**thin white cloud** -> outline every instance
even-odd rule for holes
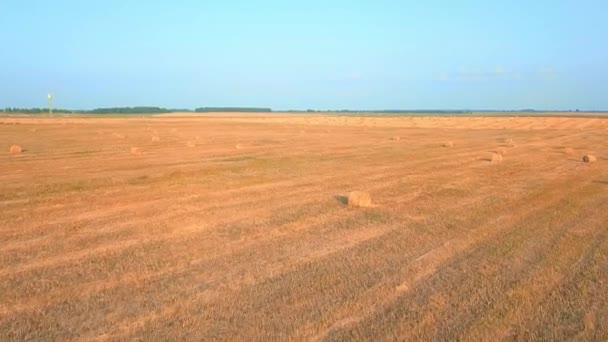
[[[442,71],[434,74],[432,79],[436,81],[449,82],[477,82],[500,81],[518,81],[539,79],[549,81],[554,80],[558,77],[558,73],[555,69],[548,67],[542,67],[535,71],[520,71],[508,69],[500,65],[499,65],[491,69],[477,69],[461,67],[455,71],[449,72]]]
[[[538,76],[543,80],[547,81],[551,81],[557,79],[558,75],[557,71],[554,69],[550,67],[541,67],[537,72]]]
[[[349,82],[360,81],[364,79],[363,75],[359,72],[355,71],[354,72],[350,72],[346,73],[338,74],[328,77],[330,81],[339,82]]]

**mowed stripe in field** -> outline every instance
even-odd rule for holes
[[[276,339],[429,338],[556,337],[558,333],[581,338],[606,336],[604,297],[584,308],[606,279],[601,267],[604,258],[606,185],[604,121],[596,119],[535,118],[500,121],[447,118],[292,118],[281,117],[225,118],[79,119],[55,126],[23,120],[22,125],[0,125],[1,131],[31,149],[18,156],[2,155],[4,193],[0,233],[0,337],[12,339],[131,339],[246,338],[256,340]],[[347,209],[337,196],[361,189],[370,191],[378,207],[367,209]],[[583,166],[578,156],[564,152],[568,148],[599,154],[599,163]],[[490,163],[488,156],[501,147],[507,151],[501,164]],[[567,305],[581,306],[563,323],[564,315],[554,315]],[[539,312],[537,306],[526,304],[544,297],[553,309]],[[143,155],[130,154],[130,146],[140,146]],[[587,291],[572,289],[574,282],[585,284]],[[580,279],[588,268],[594,279]],[[455,142],[452,148],[441,147],[447,141]],[[504,142],[512,137],[515,148]]]

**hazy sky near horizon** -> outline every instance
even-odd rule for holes
[[[376,1],[336,0],[280,1],[202,1],[66,0],[44,1],[3,0],[0,6],[0,107],[44,107],[48,91],[55,93],[55,107],[86,109],[97,107],[148,105],[183,108],[203,106],[267,106],[276,109],[566,109],[608,110],[608,0],[529,0],[498,1],[482,0]]]

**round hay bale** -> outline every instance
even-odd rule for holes
[[[586,155],[584,156],[583,157],[583,162],[588,163],[596,162],[597,160],[597,158],[595,156],[591,155]]]
[[[491,155],[491,163],[499,163],[503,160],[503,156],[499,154],[495,153]]]
[[[160,137],[156,136],[152,136],[151,140],[153,141],[151,142],[160,142]]]
[[[244,147],[240,144],[236,144],[235,149],[238,150],[242,149]]]
[[[400,139],[400,137],[398,136],[394,136],[390,138],[390,140],[399,141]]]
[[[359,207],[363,208],[367,207],[371,207],[372,203],[370,194],[366,192],[358,191],[354,191],[348,194],[348,206],[352,208]]]
[[[141,149],[138,147],[131,147],[130,149],[130,153],[134,155],[138,155],[142,154]]]
[[[19,154],[23,152],[23,150],[21,146],[17,145],[11,145],[9,149],[9,153],[14,154]]]
[[[447,147],[450,148],[454,146],[454,143],[451,141],[449,141],[445,143],[444,142],[443,147]]]
[[[189,141],[186,143],[187,147],[193,148],[196,147],[196,143],[193,141]]]

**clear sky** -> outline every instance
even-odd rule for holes
[[[184,108],[203,106],[267,106],[277,109],[517,109],[523,108],[608,110],[608,0],[478,0],[378,1],[335,0],[277,1],[185,0],[180,1],[90,0],[0,0],[0,107],[45,107],[47,92],[54,92],[57,107],[87,109],[97,107],[149,105]]]

